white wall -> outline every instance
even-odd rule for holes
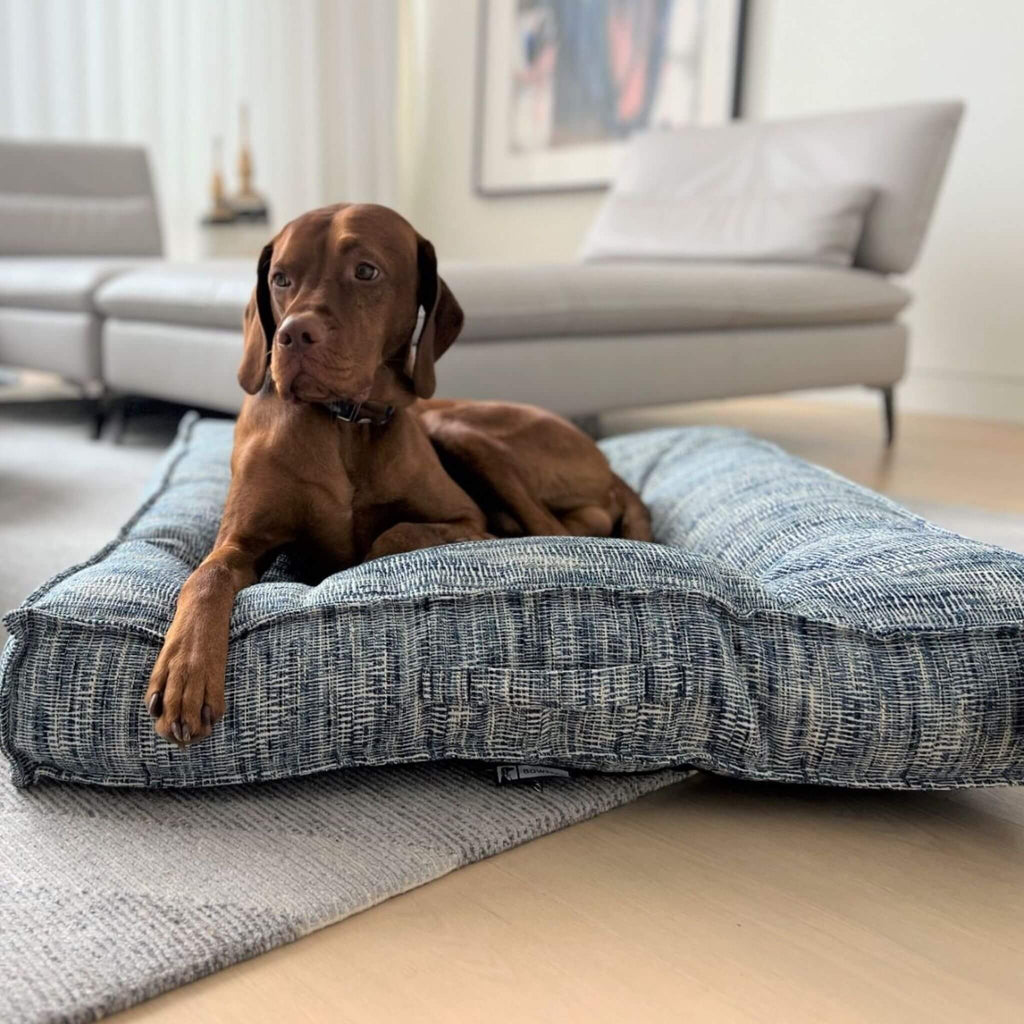
[[[931,98],[963,97],[969,105],[919,265],[906,278],[917,300],[905,316],[911,327],[911,371],[900,396],[905,406],[1024,421],[1024,72],[1024,4],[1017,0],[865,0],[844,3],[816,0],[753,0],[746,96],[746,112],[753,117],[778,117]]]
[[[751,0],[746,102],[749,116],[774,117],[933,98],[964,97],[969,108],[920,263],[907,280],[917,299],[907,316],[912,329],[911,371],[900,398],[905,406],[1024,420],[1024,86],[1024,2],[1012,0]],[[433,238],[444,257],[516,262],[571,259],[600,201],[601,192],[483,199],[472,189],[477,0],[407,0],[405,16],[402,206],[424,233]]]
[[[480,3],[476,0],[410,0],[404,5],[402,83],[403,108],[399,118],[403,148],[401,156],[400,200],[402,209],[445,258],[501,262],[564,261],[572,259],[601,199],[601,191],[484,198],[473,189],[473,157],[476,92],[476,49]]]

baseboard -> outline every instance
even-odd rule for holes
[[[897,411],[915,411],[990,420],[1001,420],[1024,423],[1024,377],[990,375],[921,368],[913,370],[897,386]],[[877,404],[879,398],[869,389],[859,387],[798,392],[792,396],[810,400],[837,401],[855,404]]]
[[[911,373],[898,389],[898,404],[906,409],[983,419],[1004,420],[1024,423],[1024,377],[966,374],[940,370],[921,369]]]

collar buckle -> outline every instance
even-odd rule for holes
[[[335,419],[345,422],[355,424],[386,425],[392,418],[395,410],[394,406],[371,402],[356,402],[340,399],[322,404]]]

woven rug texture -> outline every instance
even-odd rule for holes
[[[479,859],[605,811],[686,776],[680,772],[612,776],[586,775],[571,779],[497,786],[493,767],[460,764],[348,770],[283,782],[197,791],[128,791],[46,783],[18,791],[5,779],[0,784],[0,1018],[6,1024],[91,1021],[299,937]]]

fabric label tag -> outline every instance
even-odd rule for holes
[[[496,766],[496,780],[499,785],[518,782],[537,780],[547,778],[556,778],[567,779],[571,778],[571,774],[568,770],[550,766],[518,764],[520,765],[502,765]]]

